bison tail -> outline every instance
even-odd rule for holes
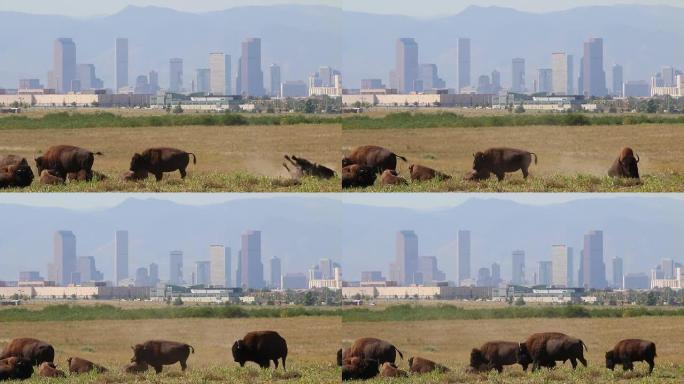
[[[538,159],[538,158],[536,153],[530,152],[531,155],[534,155],[534,162],[536,166]]]
[[[196,164],[196,157],[194,153],[189,153],[187,154],[192,155],[193,159],[193,164]]]
[[[401,159],[405,162],[407,162],[407,158],[406,157],[395,154],[395,156]]]
[[[581,340],[580,341],[582,345],[583,345],[585,350],[588,352],[588,348],[586,344]]]
[[[188,345],[189,349],[190,349],[192,354],[196,353],[195,352],[194,347],[193,347],[190,345]]]
[[[94,155],[101,156],[105,155],[100,151],[98,151],[94,153]]]
[[[404,359],[402,352],[395,347],[395,350],[399,355],[402,360]]]

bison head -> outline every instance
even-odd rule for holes
[[[41,174],[43,170],[47,168],[47,165],[44,157],[43,156],[39,156],[34,159],[35,161],[38,172],[38,174]]]
[[[483,152],[478,152],[473,154],[473,169],[478,172],[488,172],[491,165],[490,162],[487,157]]]
[[[517,357],[517,361],[522,367],[524,371],[526,371],[528,367],[533,361],[532,357],[526,345],[526,343],[520,343],[518,349]]]
[[[606,352],[605,356],[606,364],[606,368],[613,370],[616,364],[616,362],[614,358],[614,354],[613,351],[608,351],[610,352]]]
[[[246,354],[247,356],[247,347],[243,340],[237,340],[232,347],[232,352],[234,361],[239,363],[243,368],[247,359]]]
[[[342,160],[342,167],[348,166],[354,164],[354,163],[350,158],[345,156]]]
[[[135,153],[132,158],[131,161],[129,170],[134,172],[138,172],[147,169],[148,162],[147,161],[141,154]]]
[[[19,166],[15,172],[15,182],[17,186],[22,187],[30,186],[34,178],[34,175],[30,167],[26,166]]]
[[[145,361],[146,349],[147,348],[143,345],[141,344],[137,344],[131,347],[133,351],[134,354],[132,358],[131,357],[131,362],[137,363],[141,363]]]
[[[638,164],[639,158],[637,154],[636,157],[632,156],[621,157],[618,161],[620,167],[624,175],[630,178],[634,178],[638,179],[639,177]]]
[[[488,362],[482,353],[479,349],[474,348],[471,350],[470,357],[470,365],[474,368],[478,368],[482,365],[487,364]]]

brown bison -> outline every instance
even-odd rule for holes
[[[377,360],[371,359],[364,359],[357,357],[353,357],[344,363],[342,370],[342,381],[355,380],[365,380],[373,378],[379,374],[379,364]]]
[[[38,372],[39,376],[43,377],[60,378],[67,377],[63,371],[57,369],[53,363],[48,362],[44,362],[38,367]]]
[[[39,365],[44,362],[54,362],[54,358],[55,354],[53,346],[43,341],[32,338],[17,338],[10,341],[8,345],[4,349],[0,355],[0,360],[12,357],[30,361],[32,365]]]
[[[409,369],[410,373],[416,373],[421,374],[431,372],[435,370],[441,373],[448,372],[449,368],[427,359],[419,357],[412,357],[408,359]]]
[[[133,374],[142,373],[146,372],[149,368],[148,364],[144,362],[139,363],[133,362],[131,362],[124,367],[124,372],[127,373]]]
[[[30,360],[16,357],[10,357],[5,359],[0,359],[0,381],[17,379],[20,380],[24,380],[30,378],[34,373],[33,366]]]
[[[130,347],[133,349],[134,355],[130,362],[141,364],[147,364],[155,369],[156,374],[161,373],[164,365],[172,365],[179,362],[183,372],[187,367],[187,360],[191,352],[194,354],[194,348],[188,344],[170,341],[156,340],[150,340],[140,344]]]
[[[632,149],[627,147],[621,149],[619,154],[608,171],[608,175],[612,177],[631,178],[640,179],[638,167],[639,159],[638,155],[635,155]]]
[[[399,176],[397,172],[393,170],[385,170],[381,175],[381,185],[404,185],[408,183],[404,178]]]
[[[80,374],[87,373],[93,371],[97,373],[104,373],[109,371],[106,368],[102,366],[85,359],[77,357],[68,357],[67,361],[69,368],[70,373],[76,374]]]
[[[77,173],[83,169],[88,176],[92,177],[92,168],[94,161],[94,154],[101,155],[100,152],[94,153],[85,149],[69,145],[59,145],[51,147],[41,156],[35,158],[35,162],[38,170],[38,174],[42,174],[43,170],[50,170],[60,178],[65,179],[68,173]],[[86,179],[90,182],[90,178]]]
[[[239,363],[243,368],[247,361],[255,362],[262,368],[270,368],[270,361],[273,361],[276,369],[278,368],[278,359],[282,359],[283,370],[286,370],[286,361],[288,350],[286,340],[274,331],[257,331],[247,333],[242,339],[235,341],[232,347],[232,352],[234,361]]]
[[[487,366],[490,369],[496,369],[500,374],[503,370],[503,366],[509,365],[520,364],[523,368],[523,370],[527,370],[529,364],[532,362],[527,355],[520,355],[520,343],[503,341],[485,342],[479,349],[476,348],[472,349],[470,357],[470,366],[477,369]]]
[[[392,344],[386,341],[375,338],[368,338],[360,338],[354,341],[351,346],[349,356],[352,357],[358,357],[362,359],[370,359],[377,360],[379,365],[386,362],[395,363],[397,352],[403,361],[403,354]]]
[[[380,369],[380,376],[383,377],[406,377],[408,376],[407,372],[398,368],[395,364],[387,362],[385,362]]]
[[[320,164],[310,162],[309,160],[294,155],[290,156],[286,155],[284,157],[290,164],[294,168],[290,169],[285,162],[283,165],[293,178],[297,180],[303,176],[309,176],[324,179],[329,179],[335,177],[335,171]]]
[[[49,169],[45,169],[41,172],[39,181],[41,184],[48,185],[57,185],[64,184],[64,179],[55,174],[54,171],[48,170]]]
[[[417,164],[410,164],[409,167],[410,174],[413,181],[425,181],[430,180],[436,178],[439,180],[447,180],[451,178],[451,176],[435,170],[431,168]]]
[[[9,187],[25,187],[30,185],[34,178],[33,171],[25,158],[15,155],[8,155],[4,156],[0,156],[0,188]]]
[[[137,172],[146,171],[154,175],[157,181],[161,180],[164,172],[173,172],[179,170],[182,179],[187,175],[186,169],[190,160],[190,154],[193,158],[193,164],[196,164],[196,154],[173,148],[161,147],[159,148],[149,148],[142,152],[142,154],[136,153],[132,157],[130,165],[130,171]]]
[[[655,343],[651,341],[639,339],[626,339],[617,343],[611,351],[606,352],[605,356],[606,362],[606,368],[613,370],[615,366],[619,364],[623,366],[623,370],[633,370],[634,366],[633,362],[638,361],[643,361],[649,364],[649,375],[653,371],[655,363],[653,358],[657,357]]]
[[[376,175],[372,168],[365,166],[354,164],[343,167],[342,172],[342,188],[365,187],[371,186],[375,183]]]
[[[342,348],[337,351],[337,364],[338,366],[342,366],[344,361],[348,359],[349,358],[350,348]]]
[[[374,173],[380,173],[387,169],[396,170],[397,158],[407,161],[405,157],[400,156],[385,148],[379,146],[369,145],[355,148],[349,156],[343,158],[342,163],[342,167],[354,164],[370,167]]]
[[[485,179],[489,177],[490,173],[494,173],[499,181],[503,180],[506,173],[514,172],[521,170],[525,179],[529,174],[528,169],[534,154],[534,161],[537,165],[537,154],[523,150],[508,148],[490,148],[483,152],[478,152],[474,154],[473,168],[478,179]]]
[[[532,360],[533,364],[533,372],[541,367],[554,367],[556,361],[565,361],[570,360],[573,368],[576,369],[578,359],[586,368],[587,362],[583,355],[584,349],[587,349],[586,344],[581,340],[562,333],[552,332],[532,334],[525,342],[520,344],[520,359]]]

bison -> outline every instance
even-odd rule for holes
[[[376,175],[372,168],[365,166],[354,164],[346,166],[342,168],[342,188],[365,187],[371,186],[375,183]]]
[[[397,158],[407,161],[406,157],[400,156],[385,148],[378,146],[368,145],[355,148],[349,156],[343,158],[342,163],[342,167],[354,164],[370,167],[374,173],[380,173],[387,169],[392,170],[396,170]]]
[[[349,354],[350,357],[358,357],[362,359],[373,359],[378,361],[378,364],[382,364],[386,362],[395,363],[397,352],[403,361],[403,354],[392,344],[386,341],[375,338],[368,338],[359,338],[352,343]]]
[[[655,364],[653,359],[657,356],[655,343],[651,341],[639,339],[626,339],[617,343],[611,351],[606,352],[605,356],[606,364],[606,368],[613,370],[616,365],[621,364],[624,370],[633,370],[634,366],[633,362],[638,361],[643,361],[649,364],[649,374],[652,373]]]
[[[48,362],[44,362],[38,367],[38,372],[39,376],[44,377],[57,378],[61,378],[66,377],[65,373],[57,368],[53,363]]]
[[[247,361],[255,362],[262,368],[270,368],[270,361],[273,361],[276,369],[278,368],[278,359],[282,359],[283,370],[286,370],[286,361],[288,350],[286,340],[274,331],[257,331],[247,333],[242,339],[235,341],[232,347],[232,352],[234,361],[239,363],[243,368]]]
[[[439,180],[447,180],[451,178],[451,176],[435,170],[431,168],[417,164],[410,164],[409,167],[410,174],[413,181],[425,181],[430,180],[436,178]]]
[[[525,342],[520,344],[520,359],[527,359],[533,361],[533,372],[543,366],[548,367],[554,367],[556,361],[565,361],[570,360],[573,368],[576,369],[578,359],[586,368],[587,362],[583,355],[584,349],[587,349],[586,344],[581,340],[562,333],[552,332],[532,334]]]
[[[140,170],[136,172],[128,170],[129,171],[124,172],[121,177],[124,181],[134,181],[143,180],[147,178],[148,178],[148,172],[145,170]]]
[[[639,179],[640,177],[638,168],[639,156],[634,154],[632,148],[626,147],[621,149],[619,154],[608,171],[608,175],[612,177],[630,178]]]
[[[503,180],[506,173],[514,172],[521,170],[525,179],[529,174],[528,169],[534,154],[534,161],[537,165],[537,154],[519,149],[505,148],[490,148],[483,152],[478,152],[474,154],[473,169],[478,179],[484,179],[488,178],[490,173],[494,173],[499,181]]]
[[[392,170],[385,170],[381,175],[381,184],[384,185],[403,185],[407,184],[407,182],[404,178],[399,176],[397,172]]]
[[[8,345],[4,349],[0,355],[0,360],[12,357],[30,361],[32,365],[39,365],[44,362],[54,362],[54,358],[55,354],[53,346],[46,342],[32,338],[17,338],[10,341]]]
[[[68,145],[60,145],[51,147],[41,156],[35,158],[35,162],[40,175],[44,170],[50,170],[62,179],[66,179],[68,173],[77,173],[83,169],[88,176],[87,181],[92,177],[92,168],[94,161],[94,155],[102,155],[101,152],[94,153],[88,150],[79,147]]]
[[[57,185],[64,184],[65,180],[54,173],[55,172],[47,169],[45,169],[41,172],[39,181],[41,184],[48,185]]]
[[[70,373],[76,374],[80,374],[87,373],[93,371],[97,373],[104,373],[108,371],[105,367],[101,366],[90,361],[79,357],[68,357],[67,361],[69,368]]]
[[[7,187],[26,187],[32,184],[34,177],[32,169],[25,158],[15,155],[8,155],[4,156],[0,156],[0,188]]]
[[[134,355],[130,362],[141,364],[147,364],[153,367],[157,374],[161,373],[164,365],[172,365],[179,362],[183,372],[187,367],[187,360],[191,352],[194,354],[194,348],[188,344],[170,341],[156,340],[150,340],[140,344],[130,347],[133,349]]]
[[[379,374],[379,364],[377,360],[371,359],[365,359],[357,357],[353,357],[346,361],[342,368],[342,381],[355,380],[365,380],[373,378]]]
[[[132,157],[129,170],[135,172],[139,172],[146,171],[154,175],[157,181],[161,180],[164,172],[173,172],[179,170],[182,179],[187,175],[186,169],[190,160],[190,154],[193,158],[193,164],[196,164],[196,157],[194,153],[188,152],[176,148],[161,147],[145,149],[142,154],[136,153]]]
[[[29,379],[34,373],[32,362],[27,359],[16,357],[10,357],[5,359],[0,359],[0,381],[17,379],[22,380]]]
[[[335,171],[320,164],[310,162],[309,160],[294,155],[290,156],[286,155],[283,157],[290,163],[293,168],[292,171],[285,162],[283,165],[288,171],[293,178],[297,180],[303,176],[309,176],[324,179],[329,179],[335,177]]]
[[[139,363],[133,362],[132,362],[123,367],[124,372],[133,374],[142,373],[146,372],[149,368],[148,364],[144,362]]]
[[[473,348],[470,355],[470,366],[477,369],[484,367],[489,367],[489,369],[496,369],[500,374],[503,370],[503,366],[509,365],[520,364],[524,370],[527,370],[529,364],[532,362],[527,355],[520,355],[520,343],[503,341],[493,341],[484,343],[479,349]]]
[[[380,376],[383,377],[406,377],[408,376],[407,372],[398,368],[395,364],[387,362],[385,362],[380,369]]]
[[[349,358],[350,348],[346,347],[348,348],[340,348],[337,352],[337,364],[338,366],[342,366],[344,361],[348,359]]]
[[[427,359],[419,357],[412,357],[408,359],[409,369],[410,373],[417,373],[421,374],[431,372],[436,370],[441,373],[448,372],[449,368]]]

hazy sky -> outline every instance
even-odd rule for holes
[[[0,4],[0,10],[6,10],[46,14],[61,14],[79,17],[94,15],[113,14],[128,5],[144,6],[149,5],[165,7],[191,12],[202,12],[229,8],[237,6],[254,5],[295,4],[341,6],[347,10],[377,13],[402,14],[420,17],[431,17],[456,13],[473,4],[484,6],[495,5],[533,12],[546,12],[566,9],[581,6],[627,4],[661,4],[681,6],[682,0],[508,0],[423,0],[419,2],[406,0],[246,0],[197,0],[193,1],[181,0],[111,0],[103,1],[81,0],[37,0],[15,1],[3,0]]]

